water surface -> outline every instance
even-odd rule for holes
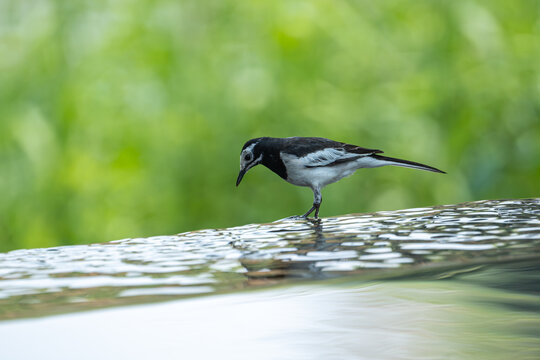
[[[247,291],[160,303],[120,307],[31,319],[0,322],[0,358],[5,359],[154,359],[293,359],[350,360],[367,359],[475,359],[540,359],[540,269],[537,261],[482,266],[474,272],[463,272],[442,280],[409,278],[400,280],[366,281],[355,276]]]
[[[540,199],[500,201],[482,201],[462,204],[326,218],[319,221],[284,220],[266,224],[248,225],[234,228],[196,231],[172,236],[161,236],[114,241],[110,243],[12,251],[0,255],[0,319],[13,319],[104,307],[221,293],[264,286],[352,276],[364,280],[407,278],[442,279],[476,271],[487,265],[538,259],[540,246]]]

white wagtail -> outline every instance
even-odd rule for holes
[[[378,155],[384,151],[369,149],[323,138],[311,137],[298,137],[280,138],[262,137],[249,140],[243,145],[240,161],[240,171],[236,183],[237,187],[247,171],[258,164],[262,164],[288,182],[295,185],[310,187],[314,194],[313,206],[301,217],[306,218],[315,210],[315,218],[318,218],[319,208],[322,201],[321,189],[326,186],[354,173],[359,168],[371,168],[391,165],[431,171],[441,173],[445,172],[430,166],[410,161]]]

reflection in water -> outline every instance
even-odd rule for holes
[[[205,230],[170,236],[119,240],[110,243],[12,251],[0,255],[0,319],[23,317],[122,304],[151,301],[242,289],[248,287],[288,282],[300,279],[321,279],[350,275],[361,276],[364,280],[411,276],[433,278],[446,278],[472,270],[483,264],[505,261],[516,261],[538,256],[540,245],[540,199],[504,201],[486,201],[437,207],[326,218],[319,221],[284,220],[273,223],[251,225],[219,230]]]

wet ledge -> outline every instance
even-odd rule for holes
[[[325,218],[320,221],[284,220],[267,224],[256,224],[224,229],[195,231],[172,236],[161,236],[114,241],[110,243],[12,251],[0,255],[0,320],[112,306],[189,297],[308,280],[355,276],[367,280],[406,277],[446,278],[474,270],[483,265],[535,258],[540,255],[540,199],[481,201],[461,204]]]

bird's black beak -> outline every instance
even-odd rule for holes
[[[246,172],[246,169],[241,169],[238,175],[237,182],[236,180],[236,185],[237,187],[240,183],[242,179]]]

